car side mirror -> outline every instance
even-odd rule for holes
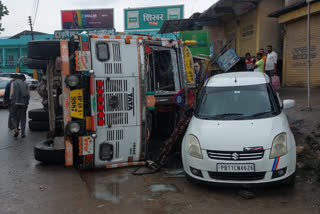
[[[296,104],[295,100],[289,99],[285,99],[287,100],[283,100],[283,106],[282,104],[284,110],[285,109],[293,108]]]

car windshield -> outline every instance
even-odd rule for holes
[[[11,81],[9,80],[0,80],[0,89],[5,89],[6,85]]]
[[[199,97],[198,104],[196,109],[195,116],[200,119],[215,120],[239,120],[263,118],[271,117],[280,114],[280,106],[275,94],[269,85],[265,84],[260,84],[258,85],[243,86],[231,87],[205,87],[201,92]]]

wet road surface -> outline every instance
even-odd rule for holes
[[[141,176],[133,176],[131,173],[135,168],[128,168],[105,170],[78,171],[72,168],[67,168],[63,166],[44,165],[33,159],[33,146],[46,137],[46,132],[32,132],[27,129],[25,140],[20,137],[15,139],[7,127],[7,119],[8,113],[6,109],[0,109],[0,206],[0,213],[82,213],[179,213],[268,213],[272,212],[281,213],[320,213],[320,186],[310,182],[298,175],[296,187],[292,189],[278,187],[259,189],[255,191],[256,197],[250,200],[246,200],[238,195],[238,189],[222,188],[194,185],[189,182],[184,178],[173,178],[163,173]],[[34,91],[29,109],[40,107],[40,99]]]

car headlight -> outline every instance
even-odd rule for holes
[[[81,128],[80,124],[76,122],[70,122],[67,126],[67,128],[66,126],[68,132],[71,134],[76,134],[80,132]]]
[[[286,133],[282,133],[278,135],[274,138],[272,145],[270,154],[269,158],[272,159],[276,157],[279,157],[285,155],[287,152],[287,137]]]
[[[203,158],[200,145],[199,140],[193,135],[189,135],[188,138],[188,143],[187,147],[188,153],[189,155],[196,158],[203,159]]]
[[[79,84],[80,80],[78,76],[76,75],[71,75],[67,76],[65,80],[66,84],[70,87],[75,87]]]

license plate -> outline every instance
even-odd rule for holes
[[[220,172],[255,172],[255,165],[253,164],[217,164],[217,171]]]
[[[83,93],[82,89],[75,89],[77,90],[72,90],[70,93],[70,116],[76,118],[83,119]]]

